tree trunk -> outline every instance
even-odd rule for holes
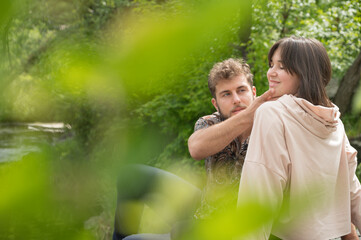
[[[283,38],[288,34],[286,33],[290,30],[288,28],[287,30],[286,23],[290,15],[292,4],[293,3],[291,0],[290,6],[287,5],[287,1],[284,1],[284,6],[283,6],[284,8],[282,14],[283,17],[282,22],[282,28],[280,33],[280,37],[278,38]]]
[[[242,14],[244,14],[241,22],[238,34],[239,38],[239,44],[232,44],[231,46],[236,49],[240,54],[241,57],[247,61],[247,49],[249,42],[251,33],[252,21],[252,6],[251,1],[249,2],[245,2],[244,1]]]
[[[357,150],[358,154],[357,152],[357,158],[358,164],[361,164],[361,135],[358,136],[349,138],[350,143],[352,147],[353,147]]]
[[[339,107],[341,114],[343,114],[349,111],[351,107],[351,103],[355,92],[356,91],[360,81],[361,77],[361,50],[360,52],[355,60],[342,79],[334,99],[334,103]]]

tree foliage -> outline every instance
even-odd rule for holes
[[[61,121],[72,124],[76,138],[62,142],[41,154],[27,156],[25,161],[0,167],[0,171],[11,173],[0,176],[10,186],[15,183],[15,190],[4,188],[2,194],[9,197],[0,203],[0,208],[7,211],[0,218],[0,222],[6,224],[0,231],[10,238],[16,230],[30,238],[47,238],[58,230],[64,232],[53,239],[91,239],[83,229],[84,220],[94,213],[94,205],[113,213],[114,185],[117,169],[125,162],[147,162],[163,167],[176,161],[193,162],[189,157],[187,149],[187,140],[197,119],[214,111],[207,85],[208,74],[214,63],[230,57],[244,57],[252,67],[259,95],[268,88],[266,77],[268,49],[275,41],[284,36],[297,35],[316,38],[323,42],[331,58],[333,71],[333,79],[336,83],[341,80],[361,50],[361,11],[360,2],[356,0],[333,1],[329,0],[285,0],[281,1],[271,0],[246,1],[230,0],[80,0],[76,1],[60,0],[5,0],[0,2],[0,50],[3,56],[0,60],[0,121]],[[361,124],[357,114],[353,112],[344,118],[346,128],[354,137],[360,134]],[[16,214],[8,223],[6,215],[22,207],[19,199],[30,199],[31,203],[24,214]],[[36,182],[22,186],[36,171],[42,171]],[[354,106],[361,110],[361,89],[354,99]],[[37,200],[49,197],[48,191],[56,194],[42,204],[36,204]],[[37,230],[44,224],[50,225],[49,229]],[[35,225],[28,226],[29,221]],[[74,221],[63,221],[70,218]]]

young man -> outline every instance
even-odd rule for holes
[[[231,58],[219,63],[215,64],[209,75],[208,84],[212,97],[212,103],[217,111],[211,115],[202,117],[195,123],[195,131],[190,137],[188,141],[189,152],[194,159],[198,160],[205,159],[205,163],[207,175],[207,182],[202,198],[201,206],[196,213],[196,218],[207,218],[213,211],[232,206],[236,207],[238,187],[240,175],[247,149],[248,139],[253,123],[253,118],[255,110],[264,102],[271,98],[273,90],[268,91],[256,99],[256,89],[253,85],[253,76],[248,65],[242,60]]]
[[[260,105],[271,97],[270,90],[256,99],[256,90],[253,84],[253,78],[248,65],[241,60],[229,59],[215,65],[209,75],[209,87],[213,97],[212,102],[218,112],[199,119],[196,124],[196,130],[189,139],[189,150],[192,157],[199,160],[206,158],[208,178],[205,194],[202,198],[201,206],[194,215],[198,218],[207,218],[211,206],[217,206],[221,208],[230,204],[228,198],[223,195],[216,197],[208,197],[214,193],[224,192],[227,188],[235,198],[231,199],[232,204],[236,207],[236,199],[238,191],[239,177],[240,172],[247,147],[248,139],[253,123],[253,114]],[[145,201],[155,196],[159,199],[162,199],[161,210],[153,208],[158,213],[168,209],[173,212],[179,212],[176,219],[169,223],[172,227],[176,222],[191,218],[199,205],[202,193],[199,189],[181,178],[163,170],[143,165],[136,165],[125,168],[119,175],[118,184],[118,197],[113,240],[137,240],[170,239],[170,234],[136,234],[138,229],[142,213],[142,208],[129,215],[131,202],[144,202],[151,206],[156,205]],[[160,182],[164,182],[183,190],[188,193],[188,199],[182,200],[176,199],[180,206],[172,203],[174,197],[167,193],[157,191],[154,185]]]
[[[270,99],[272,93],[268,91],[260,97],[256,98],[256,89],[253,85],[253,76],[248,65],[244,61],[231,58],[219,63],[215,64],[209,75],[208,86],[213,97],[211,101],[217,111],[214,114],[200,118],[196,124],[195,131],[190,137],[188,142],[189,152],[194,159],[199,160],[209,157],[221,151],[235,139],[241,142],[247,139],[250,134],[253,122],[253,116],[256,109],[264,102]]]

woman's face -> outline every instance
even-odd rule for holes
[[[297,92],[299,87],[300,81],[298,77],[294,74],[295,75],[292,75],[285,70],[287,69],[284,69],[283,64],[281,57],[281,50],[279,47],[274,53],[272,57],[269,69],[267,73],[267,76],[269,84],[269,88],[274,88],[275,90],[274,97],[280,97],[285,94],[290,94],[295,95]]]

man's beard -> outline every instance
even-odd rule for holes
[[[249,106],[241,105],[234,106],[232,110],[229,114],[229,115],[224,114],[218,104],[219,103],[216,103],[218,110],[218,114],[219,112],[222,121],[227,119],[231,117],[232,116],[232,112],[235,108],[240,107],[246,108]]]
[[[231,116],[228,116],[222,113],[222,111],[218,104],[219,103],[215,103],[217,104],[218,111],[220,115],[222,121],[227,119]]]

